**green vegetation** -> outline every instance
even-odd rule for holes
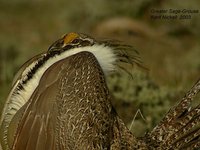
[[[183,90],[180,88],[172,88],[165,86],[159,86],[154,82],[150,78],[146,73],[139,71],[133,72],[133,78],[125,72],[117,73],[113,75],[108,78],[109,84],[108,83],[109,88],[112,92],[113,96],[117,98],[112,101],[118,111],[119,115],[123,118],[126,123],[130,127],[132,120],[134,125],[130,129],[137,135],[142,135],[147,131],[152,129],[170,108],[174,104],[174,100],[178,100],[177,94],[178,94]],[[142,125],[144,127],[139,129],[136,127],[134,127],[138,125]],[[137,110],[141,113],[136,114]],[[123,109],[125,110],[120,110],[120,108]]]

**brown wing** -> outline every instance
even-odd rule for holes
[[[61,74],[63,70],[61,67],[61,62],[58,62],[51,67],[46,71],[42,77],[39,85],[34,92],[30,99],[18,112],[13,119],[10,126],[11,126],[9,130],[13,131],[9,133],[11,139],[14,131],[11,130],[12,129],[12,125],[16,124],[16,120],[18,123],[18,127],[14,129],[16,129],[16,133],[15,138],[10,142],[11,144],[14,140],[14,143],[13,149],[22,149],[26,150],[41,149],[48,149],[48,146],[52,147],[52,149],[54,149],[55,143],[55,138],[52,136],[55,135],[55,129],[54,131],[56,118],[55,117],[57,114],[56,110],[54,110],[54,105],[56,96],[58,92],[59,80],[60,77],[61,79]]]
[[[86,52],[82,52],[62,60],[53,65],[45,72],[40,81],[39,85],[32,95],[30,99],[21,109],[16,115],[10,125],[18,123],[18,127],[12,126],[16,129],[10,129],[9,134],[11,138],[10,143],[12,145],[12,149],[19,150],[30,150],[71,149],[101,149],[108,148],[112,135],[111,129],[113,125],[113,121],[111,113],[111,107],[108,90],[105,82],[103,73],[95,57],[90,53]]]
[[[153,131],[148,134],[146,138],[148,143],[153,147],[155,148],[176,149],[187,149],[200,148],[200,105],[199,105],[195,107],[191,107],[191,104],[194,98],[200,90],[200,79],[183,98],[176,106],[169,111],[160,123],[153,130]]]

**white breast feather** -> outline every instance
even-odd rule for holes
[[[5,105],[2,116],[1,120],[1,124],[4,119],[8,126],[10,122],[13,117],[20,108],[28,101],[32,94],[34,92],[38,85],[42,76],[47,69],[52,65],[58,61],[66,58],[72,55],[76,54],[80,52],[87,51],[93,53],[94,55],[97,59],[100,65],[104,72],[105,73],[107,73],[115,69],[116,56],[113,51],[113,49],[107,46],[101,45],[99,45],[95,44],[97,45],[83,47],[71,49],[64,52],[60,55],[57,55],[47,60],[43,66],[37,70],[37,72],[33,75],[32,80],[28,81],[24,86],[24,90],[20,90],[18,95],[14,92],[18,90],[18,88],[17,90],[18,84],[24,79],[21,79],[17,81],[10,93]],[[28,66],[28,70],[32,70],[30,69],[33,68],[33,65],[34,62]],[[26,70],[22,73],[28,73],[26,68]],[[26,75],[23,77],[26,78]]]

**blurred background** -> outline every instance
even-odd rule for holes
[[[4,0],[0,0],[0,110],[2,110],[3,105],[11,87],[12,80],[15,74],[23,63],[33,56],[47,50],[51,43],[64,34],[70,32],[78,32],[85,33],[98,38],[106,38],[117,39],[133,46],[140,54],[141,60],[143,64],[148,70],[133,67],[133,77],[124,72],[119,74],[115,73],[107,78],[110,90],[114,96],[113,104],[121,117],[134,134],[138,136],[144,135],[146,131],[151,130],[160,120],[169,109],[169,108],[175,104],[196,81],[200,76],[200,12],[191,14],[191,19],[151,19],[152,9],[195,9],[200,11],[200,0],[195,0],[191,1],[185,0],[122,0],[72,0],[74,1],[64,0],[51,1],[43,0],[14,0],[10,1]]]

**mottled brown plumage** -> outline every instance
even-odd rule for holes
[[[14,146],[16,150],[19,149],[63,149],[103,149],[109,147],[113,136],[112,133],[113,119],[112,108],[108,91],[104,79],[102,76],[102,72],[95,58],[92,54],[84,52],[77,54],[56,63],[50,68],[45,73],[41,79],[40,84],[28,102],[26,108],[22,114],[23,114],[14,142]],[[35,137],[39,137],[42,135],[41,139],[35,140]],[[22,148],[22,143],[26,143],[24,145]],[[23,125],[25,121],[27,125]],[[26,136],[28,132],[30,136]]]
[[[145,137],[137,138],[130,132],[123,122],[118,116],[111,103],[112,98],[107,86],[105,79],[106,69],[112,70],[113,65],[118,67],[124,69],[121,63],[132,64],[140,64],[138,59],[133,55],[129,55],[131,47],[126,45],[122,45],[115,41],[106,41],[98,42],[91,38],[82,34],[70,33],[52,44],[46,53],[38,55],[26,63],[23,68],[26,69],[20,71],[6,103],[1,120],[0,136],[3,149],[22,150],[110,150],[122,150],[153,149],[157,150],[166,149],[185,149],[200,148],[200,104],[194,108],[190,107],[193,99],[200,90],[200,79],[195,85],[177,105],[169,111],[163,119],[151,132],[147,133]],[[104,46],[112,46],[114,55],[107,53],[115,63],[108,65],[103,63],[94,49],[86,51],[91,48],[100,48],[94,46],[103,43]],[[56,58],[62,56],[69,51],[70,55],[67,55],[61,59]],[[103,52],[101,57],[106,57]],[[70,50],[78,51],[76,53]],[[39,84],[35,84],[36,80]],[[55,59],[54,63],[51,62]],[[47,68],[42,70],[41,68]]]
[[[197,106],[193,108],[191,104],[194,98],[200,90],[200,80],[198,80],[196,84],[191,88],[177,105],[169,111],[158,125],[147,135],[146,139],[151,147],[155,150],[155,146],[157,149],[161,149],[164,147],[167,149],[187,149],[200,148],[200,104]]]

